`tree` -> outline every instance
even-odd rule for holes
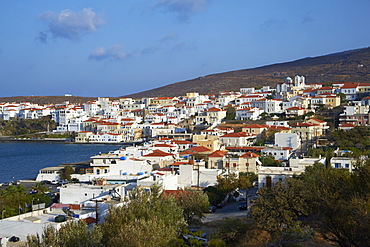
[[[340,93],[336,95],[340,97],[340,101],[341,105],[348,103],[347,102],[346,95],[344,93]]]
[[[33,235],[27,237],[27,247],[47,247],[51,246],[56,247],[73,247],[77,246],[86,247],[96,247],[103,246],[101,242],[102,236],[100,228],[96,227],[91,230],[88,229],[87,225],[84,221],[80,220],[81,221],[68,221],[58,230],[51,225],[45,227],[41,236],[39,234]]]
[[[208,196],[205,192],[201,191],[178,191],[180,192],[176,194],[176,199],[178,204],[183,210],[184,218],[188,225],[189,224],[194,224],[196,225],[201,224],[201,220],[204,216],[204,212],[207,212],[209,209],[209,204]]]
[[[36,183],[35,185],[30,188],[33,189],[35,191],[37,192],[35,193],[44,193],[50,190],[47,188],[47,187],[40,183]]]
[[[168,246],[171,242],[175,241],[181,232],[182,228],[186,226],[183,216],[183,211],[178,205],[174,196],[162,196],[159,186],[154,186],[149,193],[142,189],[136,189],[131,192],[128,199],[123,206],[115,208],[110,208],[109,213],[105,221],[102,225],[103,240],[104,246],[128,246],[132,247],[161,246]]]
[[[74,174],[74,170],[72,166],[67,165],[67,166],[64,167],[61,173],[60,178],[60,179],[65,180],[66,180],[70,181],[71,179],[71,174]]]
[[[227,108],[226,115],[226,120],[235,120],[236,112],[236,108],[232,106],[228,106]]]
[[[228,194],[237,189],[239,185],[239,183],[237,175],[234,173],[230,173],[229,175],[223,176],[218,176],[217,181],[217,188],[225,194]]]
[[[300,175],[289,178],[284,182],[277,183],[271,188],[263,188],[259,190],[259,196],[256,200],[252,208],[252,216],[257,225],[263,229],[268,231],[278,238],[282,239],[286,236],[301,236],[313,229],[319,232],[321,236],[341,246],[370,246],[370,239],[368,235],[370,229],[370,161],[366,161],[351,174],[348,170],[326,167],[322,164],[316,164],[310,167],[307,167],[305,172]]]
[[[254,173],[250,172],[251,173],[241,172],[239,174],[238,184],[238,188],[243,189],[248,188],[252,188],[253,186],[253,182],[258,180],[258,175]]]
[[[203,190],[207,194],[210,204],[215,204],[222,201],[225,198],[226,194],[220,190],[215,186],[209,186]]]
[[[254,202],[252,209],[253,220],[256,222],[257,226],[277,236],[281,235],[285,229],[288,229],[294,226],[296,221],[299,216],[306,215],[305,201],[303,198],[303,193],[300,189],[299,181],[295,179],[288,179],[284,182],[278,182],[272,187],[266,187],[259,189],[259,197]]]
[[[270,155],[268,156],[260,156],[259,158],[262,163],[262,166],[268,166],[279,167],[281,166],[281,162],[276,160],[275,160],[274,156]]]

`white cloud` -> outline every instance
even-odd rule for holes
[[[76,40],[87,34],[94,32],[102,25],[105,24],[103,17],[93,12],[91,8],[86,8],[78,12],[74,12],[70,10],[63,10],[59,13],[49,11],[39,15],[38,18],[43,20],[48,23],[48,30],[52,35],[54,37],[60,37],[72,40]],[[40,32],[44,37],[39,37],[40,40],[45,43],[46,41],[45,37],[45,33]]]
[[[178,39],[178,34],[175,32],[169,32],[164,36],[159,39],[156,43],[145,48],[140,52],[143,54],[151,54],[158,51],[163,50],[167,47],[174,41],[177,39]]]
[[[177,14],[179,19],[185,21],[189,19],[189,16],[203,11],[210,0],[159,0],[154,6],[163,8],[165,11],[178,13]]]
[[[106,48],[100,47],[93,50],[93,51],[89,57],[89,59],[94,60],[100,61],[103,60],[122,60],[126,58],[127,58],[127,54],[123,51],[123,48],[121,44],[116,44]]]

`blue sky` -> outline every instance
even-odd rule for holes
[[[370,46],[370,0],[227,0],[87,0],[65,0],[61,1],[39,0],[0,0],[0,79],[1,83],[0,96],[49,95],[63,95],[67,93],[77,96],[120,96],[142,91],[205,75],[288,61]]]

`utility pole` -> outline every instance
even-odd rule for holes
[[[98,201],[96,198],[95,203],[95,208],[96,218],[96,222],[95,222],[97,226],[99,220],[98,219],[99,215],[98,217]]]
[[[199,191],[200,187],[200,169],[199,162],[197,162],[198,171],[197,178],[197,188]]]

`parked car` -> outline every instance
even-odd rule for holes
[[[209,213],[213,213],[217,210],[216,206],[211,205],[209,208],[209,212],[208,210]]]
[[[52,179],[51,184],[56,185],[60,183],[60,181],[58,180],[53,180]]]
[[[202,247],[203,246],[207,245],[208,241],[206,238],[203,238],[190,235],[185,235],[184,233],[183,237],[185,241],[185,242],[189,244],[189,242],[191,239],[195,239],[201,242]]]
[[[215,208],[221,209],[225,206],[224,203],[220,202],[222,203],[219,203],[215,205],[217,207]]]
[[[8,241],[13,242],[18,242],[20,240],[19,237],[13,236],[11,237],[10,237]]]
[[[242,211],[243,210],[247,210],[248,206],[247,208],[247,202],[241,202],[239,205],[239,210]]]
[[[202,238],[206,238],[207,236],[208,235],[204,232],[198,229],[188,229],[189,233],[194,233],[201,232],[201,236]]]
[[[39,183],[44,184],[49,184],[52,183],[48,180],[43,180]]]

